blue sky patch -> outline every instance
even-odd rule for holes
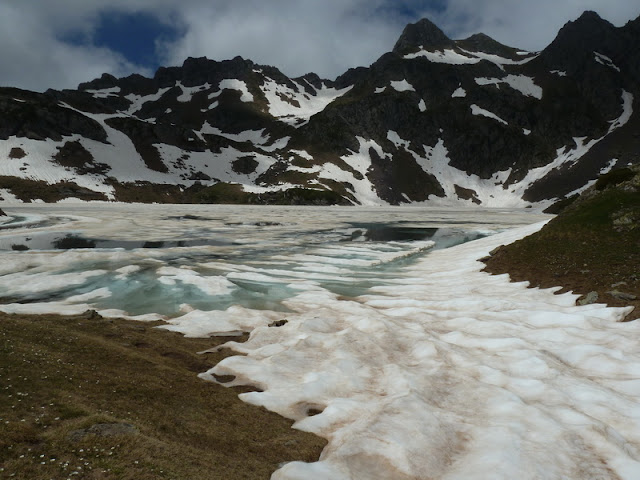
[[[445,11],[447,7],[447,0],[388,0],[380,9],[380,11],[391,13],[398,17],[401,22],[406,23],[412,23],[423,17],[425,12],[437,13],[441,13]]]
[[[159,66],[156,51],[156,41],[161,40],[174,41],[181,35],[175,28],[160,21],[154,16],[143,13],[125,13],[113,12],[105,12],[100,15],[100,21],[93,40],[96,46],[109,48],[123,55],[130,62],[146,67],[154,69]]]

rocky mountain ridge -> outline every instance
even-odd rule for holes
[[[43,94],[0,87],[0,191],[4,199],[56,201],[65,198],[131,201],[384,204],[423,203],[436,205],[527,206],[542,207],[586,189],[604,171],[640,162],[640,51],[640,18],[617,28],[590,11],[579,18],[565,25],[547,48],[535,54],[506,46],[480,33],[463,40],[451,40],[427,18],[407,26],[391,51],[369,66],[351,69],[331,82],[313,74],[291,79],[274,67],[258,65],[239,57],[221,62],[189,57],[181,67],[160,68],[152,78],[135,75],[119,79],[107,74],[79,86],[78,90],[48,91]]]

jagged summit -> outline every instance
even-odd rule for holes
[[[169,86],[173,84],[177,81],[181,81],[184,85],[189,86],[201,85],[210,82],[219,81],[221,75],[236,78],[245,78],[248,73],[253,69],[254,63],[239,56],[237,56],[230,60],[217,61],[202,57],[196,58],[190,57],[186,59],[181,67],[160,67],[153,78],[163,86]]]
[[[561,28],[556,37],[543,51],[542,57],[548,64],[561,66],[563,70],[574,71],[581,65],[585,58],[592,57],[594,51],[611,58],[615,57],[617,52],[621,52],[626,41],[622,34],[622,29],[618,28],[592,11],[586,11],[578,19],[568,22]]]
[[[563,47],[570,46],[583,45],[588,48],[603,43],[609,43],[609,36],[616,35],[616,27],[593,11],[585,11],[578,19],[566,23],[561,29],[555,39],[548,48],[553,48],[555,44]]]
[[[575,36],[582,35],[588,40],[593,38],[598,39],[602,36],[616,29],[616,27],[608,21],[599,16],[595,11],[585,11],[579,18],[572,22],[568,22],[560,31],[559,36],[563,34],[569,33]]]
[[[518,58],[518,53],[519,49],[507,46],[495,40],[489,36],[483,33],[477,33],[465,39],[456,41],[457,45],[465,49],[473,51],[477,51],[496,55],[507,58]]]
[[[640,16],[635,19],[628,21],[624,28],[627,31],[640,31]]]
[[[442,30],[429,20],[425,18],[413,24],[407,25],[393,48],[393,53],[405,53],[422,47],[427,48],[440,48],[453,47],[456,43],[446,36]]]
[[[100,78],[95,79],[88,82],[81,83],[78,87],[78,90],[99,89],[104,89],[111,88],[115,87],[118,83],[118,79],[112,75],[107,73],[103,73]]]
[[[583,12],[583,14],[574,21],[568,23],[575,23],[598,22],[605,21],[597,12],[590,10],[586,10],[588,11]]]

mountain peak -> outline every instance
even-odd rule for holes
[[[405,28],[394,47],[393,52],[398,53],[416,49],[422,46],[426,48],[433,47],[431,48],[453,47],[455,43],[446,36],[442,30],[429,20],[425,18],[413,24],[408,24]]]
[[[472,35],[466,39],[465,40],[470,42],[474,41],[475,42],[485,42],[489,41],[491,42],[495,42],[495,40],[491,37],[482,32],[480,32]]]
[[[568,22],[563,26],[554,40],[544,51],[545,56],[551,63],[568,67],[579,62],[579,58],[590,55],[595,50],[605,55],[620,49],[622,40],[619,29],[593,11],[585,11],[578,19]]]
[[[603,21],[603,20],[596,11],[587,10],[574,22],[591,22],[595,21],[598,22]]]
[[[504,45],[483,33],[477,33],[465,39],[455,41],[458,45],[468,50],[494,54],[507,58],[518,58],[517,49]]]
[[[116,86],[118,82],[118,79],[112,75],[108,73],[103,73],[101,77],[88,82],[83,82],[78,86],[78,90],[85,90],[94,89],[98,90],[111,88]]]
[[[615,28],[611,23],[601,17],[594,11],[585,11],[581,16],[574,21],[567,22],[561,30],[560,29],[559,36],[568,32],[575,36],[584,35],[591,37],[598,35],[603,34],[607,31]]]

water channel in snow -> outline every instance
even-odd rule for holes
[[[245,343],[228,342],[226,346],[244,355],[230,356],[200,377],[211,381],[231,375],[236,378],[226,385],[248,384],[262,390],[240,394],[243,400],[296,420],[294,427],[320,435],[329,441],[318,463],[289,462],[273,474],[273,479],[640,479],[640,328],[638,322],[618,323],[627,310],[595,305],[577,307],[573,293],[554,295],[555,289],[540,290],[481,272],[479,259],[500,244],[509,243],[539,229],[546,217],[526,211],[408,207],[287,207],[130,205],[98,204],[2,205],[10,217],[0,225],[0,310],[5,312],[74,314],[94,308],[104,316],[123,316],[141,320],[164,319],[166,328],[191,336],[251,334]]]

